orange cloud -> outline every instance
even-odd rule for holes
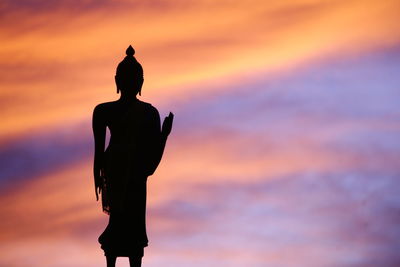
[[[209,84],[228,83],[244,75],[264,75],[268,71],[285,69],[330,54],[358,53],[370,49],[382,47],[398,43],[400,36],[397,20],[398,1],[357,1],[333,2],[304,0],[300,1],[281,1],[274,3],[262,1],[234,3],[221,1],[216,2],[210,1],[181,2],[163,1],[161,6],[154,4],[133,4],[123,1],[113,5],[102,3],[98,6],[86,4],[79,9],[71,7],[68,1],[53,5],[38,6],[35,10],[28,7],[3,6],[6,15],[2,18],[2,25],[12,25],[0,28],[0,34],[3,40],[0,48],[1,74],[0,90],[1,112],[3,120],[0,130],[0,139],[51,125],[59,125],[65,120],[78,120],[90,117],[93,106],[97,103],[115,98],[115,87],[113,83],[113,74],[126,46],[131,43],[136,47],[138,59],[143,63],[145,70],[144,97],[160,103],[168,99],[176,99],[193,95],[192,86],[203,87],[204,93],[216,87]]]

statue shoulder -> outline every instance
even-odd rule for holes
[[[146,102],[140,101],[147,113],[157,116],[159,116],[159,113],[156,107],[155,107],[151,104]]]
[[[99,114],[106,113],[113,109],[115,107],[116,103],[116,101],[112,101],[114,102],[109,102],[101,103],[95,106],[93,113],[97,113]]]

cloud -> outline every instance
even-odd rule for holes
[[[88,158],[94,150],[92,138],[92,131],[90,127],[90,123],[86,121],[72,125],[65,125],[61,128],[52,129],[48,132],[33,132],[29,135],[22,136],[9,141],[0,146],[0,161],[2,162],[1,175],[1,179],[3,186],[11,184],[19,179],[28,180],[38,176],[54,172],[66,166],[77,163]]]
[[[295,266],[299,261],[310,266],[360,266],[372,262],[393,265],[399,261],[395,251],[400,245],[397,240],[400,233],[396,226],[399,220],[391,216],[399,207],[399,199],[394,189],[397,183],[395,175],[380,174],[379,179],[374,179],[376,174],[361,172],[351,173],[317,173],[313,174],[299,173],[277,179],[260,181],[253,183],[231,183],[211,181],[181,187],[180,192],[173,196],[178,199],[150,208],[150,223],[154,239],[152,243],[169,258],[174,258],[173,254],[184,249],[197,252],[196,257],[200,259],[208,259],[216,265],[242,266],[251,258],[255,266],[270,264],[280,266]],[[193,259],[189,256],[180,255],[176,260],[178,267]],[[238,262],[232,263],[230,256],[240,254]],[[169,228],[162,227],[164,221],[168,222]],[[175,240],[179,244],[173,245],[171,240]],[[244,254],[250,257],[240,257]]]
[[[92,142],[90,119],[94,105],[115,98],[113,74],[127,44],[134,39],[139,59],[145,67],[145,96],[165,115],[170,109],[176,114],[174,127],[161,165],[149,182],[148,218],[150,241],[145,260],[149,266],[159,266],[168,262],[172,266],[264,266],[268,263],[277,266],[297,266],[299,262],[309,266],[393,266],[399,263],[398,198],[395,190],[398,186],[399,130],[398,54],[397,2],[391,1],[383,4],[373,1],[334,2],[306,1],[293,4],[289,1],[252,5],[245,2],[183,1],[176,5],[169,1],[155,1],[137,6],[121,1],[112,6],[104,1],[94,7],[91,0],[71,6],[67,0],[55,3],[39,2],[35,13],[31,1],[1,3],[2,20],[0,33],[5,38],[0,53],[1,86],[0,175],[3,179],[0,212],[7,215],[0,222],[0,265],[40,265],[63,266],[97,266],[104,260],[96,239],[108,221],[94,198],[91,164]]]
[[[398,235],[396,214],[399,204],[396,189],[398,171],[390,169],[372,172],[353,168],[317,172],[312,170],[310,163],[298,171],[294,170],[288,175],[269,175],[250,180],[245,169],[247,163],[240,159],[230,162],[231,166],[237,165],[236,176],[229,176],[230,171],[222,167],[220,176],[211,171],[194,166],[188,176],[177,175],[173,170],[185,164],[180,158],[175,158],[170,146],[161,168],[149,181],[148,226],[151,242],[146,258],[152,266],[157,266],[162,258],[178,266],[183,266],[209,263],[216,266],[232,265],[237,267],[249,262],[256,266],[261,266],[266,263],[282,266],[293,266],[299,261],[306,262],[310,266],[333,265],[362,265],[369,262],[394,266],[397,261]],[[78,165],[69,165],[64,171],[47,175],[15,187],[2,197],[2,214],[9,214],[1,222],[3,251],[7,251],[2,262],[19,262],[22,248],[29,243],[34,247],[33,254],[41,255],[56,245],[74,251],[68,244],[78,243],[85,246],[80,252],[76,252],[76,260],[86,260],[90,266],[101,257],[95,254],[99,249],[95,240],[106,223],[106,216],[101,215],[99,203],[95,203],[89,162]],[[54,253],[50,260],[56,265],[64,261],[64,255]],[[213,156],[209,154],[192,157],[192,161]],[[225,161],[215,161],[216,166]],[[88,259],[85,255],[92,255],[92,260]]]
[[[389,1],[384,5],[375,1],[343,3],[329,3],[316,1],[268,3],[262,2],[252,5],[245,2],[241,3],[201,1],[157,1],[134,3],[126,1],[111,2],[105,1],[84,1],[78,4],[67,1],[57,1],[57,3],[35,2],[35,11],[31,1],[17,2],[6,1],[1,8],[4,14],[0,34],[4,37],[0,54],[1,63],[0,101],[5,104],[1,110],[4,119],[1,130],[2,139],[34,129],[50,126],[65,118],[77,120],[90,116],[89,112],[96,103],[115,98],[115,87],[113,83],[113,72],[127,45],[133,43],[137,51],[138,59],[145,65],[145,96],[164,104],[169,98],[184,99],[197,93],[191,89],[199,85],[210,94],[218,93],[218,86],[208,86],[212,83],[226,84],[243,75],[265,75],[274,71],[287,70],[299,64],[327,55],[346,55],[384,48],[398,43],[396,1]],[[364,26],[370,22],[373,27]]]
[[[399,246],[398,218],[393,215],[398,212],[400,200],[396,191],[398,184],[397,174],[366,172],[362,170],[344,170],[336,172],[322,172],[316,173],[300,172],[273,178],[267,177],[258,181],[236,181],[228,182],[204,177],[203,181],[170,181],[168,186],[163,188],[169,195],[161,201],[153,201],[159,191],[150,191],[147,222],[151,246],[146,249],[146,260],[149,266],[156,266],[163,259],[176,266],[198,265],[207,263],[211,266],[242,266],[247,263],[257,267],[269,264],[280,266],[294,266],[300,261],[308,266],[363,266],[372,263],[380,265],[395,266],[399,261],[397,253]],[[2,199],[2,213],[11,215],[1,222],[2,229],[14,229],[6,234],[2,233],[2,264],[8,262],[21,263],[26,259],[20,257],[22,250],[31,247],[30,256],[38,265],[44,253],[62,247],[64,251],[76,256],[72,259],[65,259],[65,253],[52,253],[48,260],[55,265],[82,263],[92,266],[100,261],[102,253],[95,240],[106,223],[106,216],[102,216],[95,202],[89,196],[91,185],[88,179],[81,179],[89,170],[81,165],[59,174],[46,177],[17,190],[21,192]],[[151,190],[158,181],[153,180],[148,184]],[[4,207],[13,202],[12,213]]]
[[[165,114],[171,106],[177,115],[165,158],[174,168],[160,168],[160,173],[169,173],[172,169],[175,175],[189,177],[205,168],[216,176],[233,177],[237,173],[246,172],[249,176],[257,177],[263,174],[314,168],[320,170],[354,167],[355,168],[385,169],[397,170],[398,154],[399,149],[397,119],[399,115],[397,101],[399,97],[396,87],[395,64],[398,54],[395,49],[389,56],[384,53],[367,57],[321,63],[301,70],[253,81],[246,80],[219,88],[220,94],[210,95],[198,89],[199,93],[196,98],[188,98],[175,105],[167,102],[160,106],[161,114]],[[5,140],[0,148],[0,155],[4,166],[1,171],[3,179],[9,180],[19,177],[34,177],[40,173],[56,170],[64,166],[91,157],[93,140],[89,121],[85,119],[78,122],[61,121],[57,128],[46,128],[38,132],[32,131],[30,135],[23,135],[9,141]]]

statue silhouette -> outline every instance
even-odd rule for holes
[[[134,57],[135,51],[130,45],[126,51],[126,57],[118,65],[115,78],[117,93],[122,92],[119,100],[100,104],[95,107],[93,114],[93,128],[95,144],[94,167],[94,173],[96,200],[101,196],[102,206],[104,212],[109,215],[109,223],[98,239],[105,254],[108,267],[115,266],[117,257],[129,257],[130,266],[141,266],[144,248],[148,245],[145,222],[146,204],[146,188],[147,178],[154,173],[161,159],[168,136],[171,132],[174,114],[170,113],[163,121],[162,129],[160,129],[160,117],[157,109],[150,104],[137,99],[137,94],[141,95],[141,89],[144,82],[142,65]],[[111,136],[107,149],[105,150],[106,129],[108,126]]]

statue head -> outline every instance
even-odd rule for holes
[[[118,65],[116,71],[115,80],[117,88],[117,94],[119,91],[128,93],[141,94],[141,89],[144,81],[143,74],[143,69],[141,65],[134,56],[135,51],[131,45],[126,49],[126,56]]]

